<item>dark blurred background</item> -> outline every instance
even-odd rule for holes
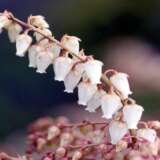
[[[87,0],[39,0],[0,0],[0,12],[6,9],[14,13],[14,15],[25,21],[30,14],[35,15],[40,14],[45,16],[50,25],[55,37],[58,39],[65,33],[80,37],[82,40],[81,46],[84,48],[86,53],[94,55],[105,63],[105,67],[114,68],[129,73],[132,86],[134,93],[133,97],[137,99],[137,103],[145,106],[145,117],[152,119],[159,119],[160,107],[160,75],[159,71],[160,65],[160,0]],[[52,66],[48,70],[48,74],[36,74],[34,70],[27,67],[28,63],[27,57],[22,59],[15,56],[15,44],[10,44],[6,33],[0,34],[0,52],[1,56],[0,61],[0,141],[7,142],[6,137],[15,131],[23,129],[32,121],[39,117],[49,115],[55,116],[60,115],[68,115],[72,118],[73,112],[78,114],[79,110],[83,112],[83,108],[75,105],[76,99],[76,94],[72,95],[63,92],[64,86],[60,83],[54,81],[54,76]],[[90,115],[87,113],[83,116],[87,119]]]

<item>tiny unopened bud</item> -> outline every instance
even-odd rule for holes
[[[149,127],[155,129],[156,130],[160,130],[160,121],[149,121],[148,123]]]
[[[32,39],[29,35],[25,34],[21,34],[17,36],[16,41],[16,48],[17,50],[16,55],[20,57],[24,57],[25,53],[28,49],[31,43],[32,43]]]
[[[63,133],[60,138],[60,146],[62,146],[63,147],[68,145],[71,144],[74,138],[72,134],[68,133]]]
[[[145,129],[141,129],[137,130],[137,136],[145,139],[152,143],[155,141],[156,137],[156,135],[157,135],[155,130],[153,129],[147,128],[143,128]]]
[[[60,147],[56,149],[56,153],[55,154],[56,158],[61,158],[65,156],[66,150],[65,148],[61,147]]]
[[[60,130],[57,126],[53,126],[48,129],[48,133],[47,140],[51,140],[58,136],[59,135],[61,131]]]
[[[43,138],[38,138],[37,143],[37,150],[40,151],[43,149],[46,143],[46,140]]]
[[[116,152],[119,152],[127,148],[128,145],[126,141],[122,140],[120,140],[116,145]]]
[[[100,144],[99,147],[100,151],[104,152],[103,153],[107,151],[107,145],[105,144]]]
[[[76,151],[73,153],[72,160],[80,160],[82,157],[82,152],[78,151]]]

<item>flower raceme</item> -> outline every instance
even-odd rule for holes
[[[48,24],[43,16],[29,16],[27,24],[21,21],[16,19],[10,12],[4,11],[6,12],[0,14],[0,29],[4,29],[8,31],[8,35],[11,42],[16,42],[16,55],[20,57],[24,57],[28,50],[29,67],[36,68],[36,73],[46,73],[47,69],[52,64],[55,76],[55,80],[64,82],[65,92],[72,93],[77,86],[78,90],[78,104],[86,106],[86,110],[90,112],[94,112],[100,107],[102,111],[103,118],[108,119],[112,119],[109,127],[109,131],[111,139],[111,144],[116,144],[123,138],[126,133],[128,133],[128,129],[136,129],[141,117],[144,108],[134,102],[130,103],[126,103],[132,93],[129,84],[128,79],[128,75],[124,73],[119,72],[115,72],[109,77],[105,74],[102,73],[103,62],[95,59],[91,56],[86,56],[80,48],[80,39],[74,36],[64,35],[61,39],[61,41],[56,40],[53,36]],[[145,131],[143,136],[140,130],[137,135],[143,138],[145,138],[151,141],[150,134],[153,132],[149,130]],[[68,144],[72,141],[72,138],[67,135],[63,135],[63,141],[61,141],[61,146]],[[51,128],[49,132],[48,138],[50,139],[56,135],[59,134],[59,130],[56,130],[56,128]]]

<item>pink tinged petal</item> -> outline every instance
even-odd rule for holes
[[[54,62],[54,67],[53,65],[55,74],[55,80],[60,81],[64,81],[65,78],[70,71],[73,65],[73,62],[71,58],[67,57],[57,57]]]
[[[91,82],[82,81],[78,86],[78,104],[83,105],[87,105],[87,103],[91,98],[93,96],[97,89],[97,86],[94,84],[89,83]]]
[[[111,119],[114,114],[122,107],[121,99],[115,94],[106,94],[106,95],[102,97],[101,102],[101,106],[103,114],[103,118]]]
[[[95,60],[90,60],[86,62],[85,65],[85,71],[92,84],[97,84],[101,83],[100,81],[102,74],[102,69],[103,63],[101,61]]]
[[[111,139],[111,142],[112,144],[116,144],[126,135],[128,131],[127,126],[125,123],[118,121],[112,121],[109,126],[109,131]]]
[[[36,72],[39,73],[46,73],[46,70],[49,66],[50,65],[53,63],[53,59],[54,57],[52,53],[50,52],[46,52],[42,51],[44,52],[39,52],[37,55],[36,60],[36,64],[37,68]]]
[[[153,129],[147,128],[143,128],[145,129],[141,129],[137,130],[137,136],[145,139],[152,143],[155,141],[157,135],[155,130]]]
[[[21,34],[17,36],[16,41],[16,48],[17,50],[16,55],[20,57],[24,57],[25,53],[28,49],[32,42],[32,38],[28,35],[26,34]]]
[[[22,28],[19,24],[15,23],[11,23],[8,27],[8,34],[10,42],[14,43],[15,41],[16,43],[16,39],[17,37],[23,29]]]
[[[96,91],[96,92],[89,101],[88,100],[87,106],[85,110],[89,111],[90,112],[95,112],[97,108],[98,109],[100,107],[101,103],[101,99],[106,93],[104,90],[100,89]]]
[[[83,64],[77,64],[74,69],[71,70],[67,75],[64,80],[65,90],[65,92],[69,93],[73,93],[74,88],[75,89],[79,82],[82,76],[84,69]]]
[[[28,53],[29,65],[27,66],[34,68],[38,67],[37,66],[36,58],[37,58],[38,53],[42,51],[42,48],[40,46],[36,45],[33,45],[29,48]]]
[[[61,44],[71,52],[77,54],[78,56],[79,52],[79,43],[80,39],[78,37],[72,36],[64,35],[61,40]]]
[[[113,85],[116,89],[120,91],[124,99],[128,98],[128,94],[129,95],[133,93],[131,92],[128,80],[128,75],[124,73],[119,73],[121,72],[117,73],[112,76],[111,76],[110,80]]]
[[[137,129],[137,125],[141,118],[142,114],[142,113],[144,110],[142,106],[136,104],[132,104],[130,105],[126,105],[123,109],[123,118],[125,122],[126,122],[129,129]]]

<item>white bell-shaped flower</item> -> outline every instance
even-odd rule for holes
[[[44,38],[45,37],[41,34],[37,32],[34,32],[34,36],[35,36],[37,42],[38,42]],[[44,28],[46,29],[41,30],[43,31],[43,34],[44,32],[46,36],[52,36],[52,32],[48,29]]]
[[[89,101],[88,100],[87,106],[85,110],[89,111],[90,112],[95,112],[96,110],[96,108],[97,110],[99,106],[100,108],[101,102],[101,98],[107,93],[102,89],[98,89]]]
[[[61,40],[61,44],[71,52],[77,54],[78,56],[79,52],[79,43],[80,39],[79,38],[74,36],[64,35]]]
[[[30,16],[29,19],[29,23],[32,25],[42,29],[47,28],[49,28],[49,24],[45,21],[45,17],[41,16],[42,15],[38,15],[36,16]]]
[[[62,56],[58,57],[55,59],[53,67],[54,67],[55,79],[55,80],[60,81],[64,81],[64,80],[66,76],[70,71],[73,65],[73,63],[72,59],[68,57],[67,57]]]
[[[60,46],[59,46],[55,43],[50,43],[46,46],[46,50],[53,53],[54,57],[57,58],[60,54],[61,49]]]
[[[137,125],[140,119],[141,119],[142,113],[144,110],[142,106],[135,104],[128,104],[130,105],[126,105],[123,109],[123,118],[125,122],[126,122],[129,129],[137,129]]]
[[[67,75],[64,80],[65,92],[69,93],[73,93],[74,88],[75,89],[79,82],[82,76],[84,69],[83,63],[79,63],[81,64],[76,64],[76,66],[72,69],[71,70]]]
[[[120,97],[113,93],[111,94],[105,94],[101,99],[101,105],[103,116],[103,118],[111,119],[114,114],[122,107],[122,105]]]
[[[39,73],[46,73],[46,70],[49,66],[50,65],[54,62],[53,61],[54,57],[52,53],[50,52],[42,51],[44,52],[39,52],[36,57],[36,64],[37,68],[36,72]]]
[[[28,53],[29,65],[27,66],[34,68],[38,67],[37,66],[36,58],[37,58],[38,53],[42,51],[42,47],[41,47],[38,45],[33,45],[28,49]]]
[[[20,57],[22,57],[26,54],[25,53],[28,49],[32,42],[32,39],[29,35],[25,34],[21,34],[17,36],[16,41],[16,48],[17,50],[16,55]]]
[[[125,100],[127,98],[129,97],[127,96],[133,93],[131,92],[128,80],[128,75],[124,73],[119,73],[121,72],[117,73],[110,77],[110,80],[114,87],[119,91],[120,91],[120,92]]]
[[[10,42],[14,43],[15,42],[17,37],[20,33],[22,31],[22,27],[18,24],[13,22],[8,26],[7,30],[8,28],[8,34]]]
[[[101,61],[97,60],[92,59],[94,60],[89,60],[84,64],[85,66],[85,71],[92,84],[96,84],[100,83],[100,81],[102,74],[102,69],[103,63]]]
[[[137,136],[145,139],[152,143],[155,141],[157,135],[155,130],[153,129],[147,128],[143,128],[145,129],[138,129],[137,132]]]
[[[11,21],[11,19],[10,21],[6,15],[2,13],[0,16],[0,29],[6,28],[10,25]]]
[[[96,85],[91,83],[87,81],[82,81],[78,86],[78,104],[83,105],[87,105],[88,100],[89,101],[96,91],[97,90],[97,86]]]
[[[112,144],[116,144],[126,135],[128,131],[127,126],[125,123],[118,121],[114,121],[116,120],[112,121],[109,125],[109,133],[111,138],[111,142]]]

